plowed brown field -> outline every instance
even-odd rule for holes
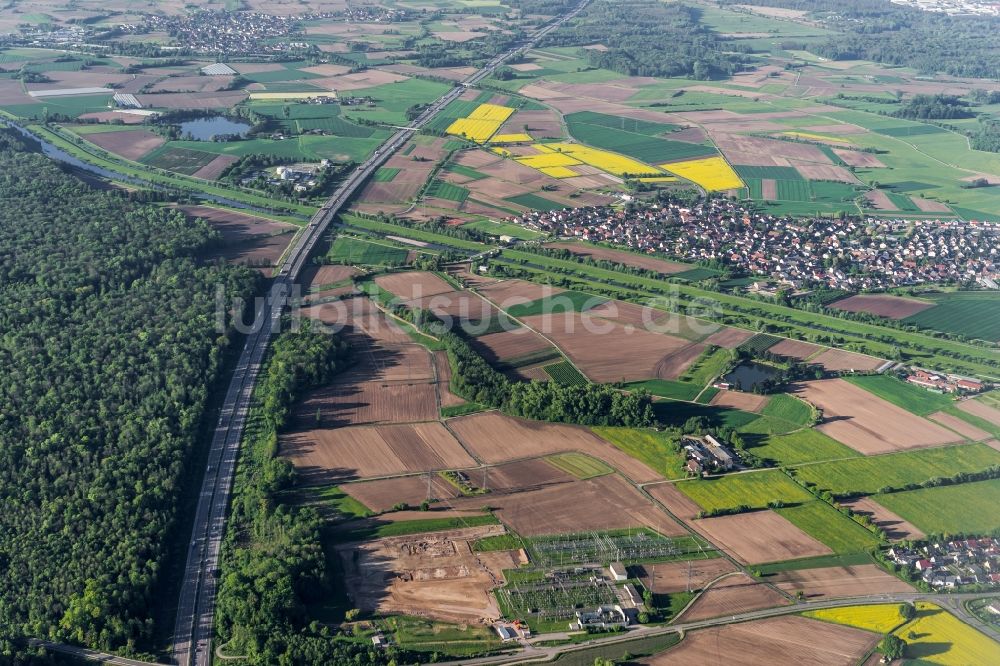
[[[896,296],[881,294],[858,294],[835,302],[829,307],[840,310],[851,312],[866,312],[874,315],[898,320],[905,318],[929,308],[935,303]]]
[[[794,393],[823,410],[823,423],[818,427],[824,433],[866,455],[926,447],[961,441],[961,437],[942,427],[902,409],[842,379],[832,379],[806,382],[796,386]]]
[[[773,511],[767,510],[710,518],[694,521],[693,525],[710,540],[741,562],[748,564],[755,564],[831,554],[831,549],[807,534],[787,520]]]
[[[614,467],[636,482],[643,483],[662,479],[658,475],[642,463],[627,455],[585,428],[567,425],[543,423],[510,417],[496,412],[487,412],[448,420],[448,426],[469,449],[472,453],[487,463],[498,463],[568,451],[580,451],[601,460]]]
[[[744,574],[736,574],[717,582],[707,589],[701,595],[680,617],[681,622],[688,622],[728,615],[736,615],[761,609],[787,605],[792,603],[776,591]]]
[[[873,564],[786,571],[767,578],[768,582],[793,595],[801,591],[807,600],[844,597],[864,596],[876,594],[907,593],[914,591],[911,586]]]
[[[678,646],[642,662],[647,666],[677,666],[693,664],[739,664],[743,666],[769,666],[799,664],[814,666],[853,666],[880,640],[880,636],[863,630],[795,616],[786,616],[693,631]]]

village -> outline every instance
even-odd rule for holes
[[[841,219],[796,219],[755,212],[740,203],[722,199],[706,199],[689,207],[674,203],[639,205],[626,208],[596,207],[525,213],[511,221],[556,236],[625,246],[635,251],[664,254],[678,259],[724,265],[741,274],[766,276],[793,289],[822,287],[851,291],[876,290],[905,286],[948,283],[959,284],[977,283],[993,289],[1000,274],[1000,223],[945,220],[863,219],[852,217]]]
[[[1000,539],[993,537],[982,537],[941,541],[908,547],[899,544],[887,550],[887,554],[892,561],[913,571],[930,587],[938,589],[952,589],[971,585],[994,587],[1000,587]]]

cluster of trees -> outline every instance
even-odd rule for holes
[[[513,382],[488,364],[466,341],[459,326],[450,329],[432,314],[423,310],[413,309],[394,303],[391,295],[371,283],[368,287],[372,295],[401,318],[412,323],[441,341],[445,347],[453,370],[451,384],[452,391],[468,400],[497,409],[512,415],[537,420],[595,425],[642,427],[654,423],[654,416],[649,395],[643,392],[625,394],[605,385],[566,386],[553,382]]]
[[[923,73],[943,72],[956,76],[996,79],[1000,77],[1000,19],[986,16],[953,16],[942,13],[928,12],[879,0],[762,0],[755,4],[806,11],[842,33],[809,45],[809,50],[823,57],[835,60],[865,59],[895,65],[912,67]],[[744,5],[744,0],[719,0],[722,5]]]
[[[971,149],[993,152],[1000,152],[1000,120],[992,119],[988,119],[981,117],[977,128],[968,132]]]
[[[220,239],[204,222],[188,220],[182,213],[136,203],[117,193],[93,190],[43,157],[11,130],[0,131],[0,351],[0,624],[6,635],[47,637],[104,648],[141,649],[153,631],[153,613],[166,591],[161,573],[177,521],[177,511],[189,457],[200,434],[209,389],[217,378],[229,333],[216,327],[216,292],[249,299],[259,277],[247,268],[200,264],[194,259]]]
[[[278,434],[285,426],[295,403],[311,388],[325,384],[348,364],[348,345],[338,337],[306,327],[298,331],[286,331],[275,339],[268,362],[258,385],[244,441],[234,489],[233,505],[223,549],[222,574],[217,601],[217,630],[226,644],[227,653],[242,655],[249,664],[385,664],[393,655],[370,646],[338,639],[330,629],[308,621],[305,605],[321,600],[331,593],[332,579],[322,541],[323,519],[313,507],[296,507],[280,503],[279,493],[293,484],[294,472],[288,460],[278,456]]]
[[[636,76],[685,77],[704,80],[727,77],[747,67],[747,58],[721,42],[713,31],[699,22],[701,10],[679,3],[664,3],[653,0],[630,0],[624,1],[596,0],[573,21],[546,37],[542,43],[551,46],[584,46],[601,42],[609,48],[605,51],[586,50],[589,65]]]
[[[919,120],[942,119],[953,119],[970,118],[974,116],[967,103],[955,96],[939,94],[932,95],[918,94],[911,98],[898,109],[891,114],[895,117]]]

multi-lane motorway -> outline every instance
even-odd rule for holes
[[[298,278],[316,244],[342,208],[362,184],[421,128],[469,87],[487,77],[500,65],[573,17],[585,7],[589,0],[582,0],[574,9],[542,27],[508,51],[493,58],[481,69],[433,103],[405,129],[400,129],[385,142],[341,184],[326,204],[312,217],[307,226],[295,239],[266,299],[258,309],[253,330],[248,336],[230,383],[210,447],[206,471],[199,495],[176,614],[173,649],[176,662],[182,666],[206,666],[211,663],[211,648],[220,551],[239,445],[249,408],[251,396],[271,337],[277,330],[293,284]]]

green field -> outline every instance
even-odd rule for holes
[[[485,233],[497,236],[509,236],[523,240],[531,240],[539,237],[541,234],[518,224],[507,223],[496,221],[489,219],[481,219],[462,225],[462,228],[473,229]]]
[[[922,311],[903,320],[904,322],[931,329],[984,340],[996,343],[1000,340],[1000,293],[988,291],[982,292],[958,292],[931,297],[938,303],[933,307]]]
[[[817,461],[857,457],[861,454],[816,430],[804,429],[786,434],[749,434],[742,431],[747,448],[753,455],[778,465],[785,466]]]
[[[946,395],[934,393],[890,376],[882,375],[870,375],[845,378],[850,382],[895,405],[920,416],[925,416],[944,409],[953,404],[952,398]]]
[[[585,293],[573,291],[565,291],[557,294],[521,304],[513,305],[506,310],[511,317],[524,317],[545,314],[552,314],[570,312],[583,312],[607,302],[605,298]]]
[[[459,657],[476,655],[494,650],[500,646],[500,642],[496,634],[487,627],[473,624],[457,625],[439,622],[423,618],[395,615],[379,621],[379,626],[393,637],[393,642],[406,650]]]
[[[653,395],[678,400],[693,401],[703,389],[703,385],[685,382],[670,380],[663,380],[658,379],[628,383],[627,388],[634,390],[645,390]]]
[[[761,412],[765,416],[782,420],[800,426],[811,424],[813,420],[813,409],[809,404],[794,396],[782,393],[771,396]]]
[[[211,153],[183,148],[169,147],[168,143],[149,153],[141,159],[142,163],[159,168],[189,175],[193,174],[216,158],[218,156]]]
[[[781,342],[781,338],[771,335],[763,333],[758,333],[744,342],[739,347],[740,350],[745,350],[752,355],[760,353]]]
[[[875,535],[825,502],[815,500],[797,506],[777,509],[777,513],[791,522],[803,531],[831,548],[835,554],[842,554],[866,551],[878,545],[878,540]]]
[[[750,166],[738,165],[733,167],[736,172],[744,179],[771,179],[779,181],[805,181],[803,177],[794,167],[764,166]]]
[[[527,193],[505,198],[506,201],[534,210],[545,211],[561,210],[566,206],[532,193]]]
[[[861,457],[801,466],[795,469],[796,478],[814,484],[819,491],[828,491],[836,495],[863,494],[873,494],[886,487],[901,488],[909,484],[919,484],[933,478],[947,478],[959,473],[980,472],[994,465],[1000,465],[1000,452],[979,443],[902,452],[870,457]]]
[[[409,253],[409,250],[345,236],[341,236],[336,239],[326,257],[331,261],[337,263],[367,265],[400,265],[405,263]]]
[[[678,125],[641,120],[587,111],[568,114],[564,117],[568,125],[585,124],[597,127],[605,127],[650,136],[661,134],[679,129]]]
[[[667,479],[676,479],[684,477],[685,456],[681,454],[679,446],[675,440],[665,433],[644,429],[605,427],[596,427],[592,430],[599,436],[627,454],[639,460]]]
[[[637,121],[629,119],[619,119],[626,129],[620,129],[611,122],[603,119],[614,118],[600,114],[593,114],[603,117],[598,125],[576,118],[581,114],[571,114],[566,117],[569,132],[573,138],[590,146],[623,154],[651,165],[696,158],[713,156],[718,154],[715,147],[660,138],[650,135],[647,127],[637,132],[631,129]]]
[[[377,518],[372,520],[371,524],[350,529],[336,532],[331,535],[336,542],[342,543],[416,534],[438,531],[499,524],[497,518],[490,514],[478,515],[390,522],[379,522]],[[433,516],[432,511],[427,514]]]
[[[589,383],[587,379],[568,361],[561,362],[544,366],[543,369],[548,376],[554,381],[560,384],[567,385],[583,385]]]
[[[426,191],[426,196],[439,198],[460,203],[464,202],[469,196],[469,190],[463,187],[437,179],[435,179],[429,186]]]
[[[604,463],[581,453],[571,452],[546,457],[546,461],[558,469],[579,479],[588,479],[613,473],[613,469]]]
[[[24,118],[42,119],[48,115],[57,114],[74,117],[91,112],[107,111],[111,96],[102,94],[100,95],[80,95],[58,96],[39,98],[36,103],[14,104],[7,104],[0,107],[12,114]]]
[[[337,162],[361,162],[389,136],[389,131],[378,128],[368,138],[314,135],[305,135],[282,140],[260,138],[226,142],[196,141],[171,141],[165,145],[170,148],[182,148],[235,156],[239,157],[251,154],[255,154],[309,161],[319,161],[324,158]]]
[[[480,180],[487,177],[486,175],[470,167],[455,163],[449,163],[444,170],[464,176],[473,180]]]
[[[911,523],[927,534],[989,534],[1000,528],[1000,511],[996,510],[1000,502],[1000,480],[985,481],[880,495],[873,497],[877,502]]]
[[[681,380],[703,387],[720,375],[733,358],[729,350],[722,348],[712,350],[706,350],[685,372],[681,377]]]
[[[741,428],[762,417],[756,414],[732,408],[707,405],[667,400],[659,400],[652,405],[657,420],[664,425],[681,427],[691,418],[702,418],[710,428],[724,427],[735,428]]]
[[[763,508],[772,502],[780,501],[786,504],[808,502],[813,501],[815,497],[778,469],[765,471],[731,474],[714,478],[683,481],[677,483],[676,487],[687,495],[706,511],[732,509],[743,505],[753,508]]]
[[[339,486],[324,486],[305,489],[302,493],[307,503],[319,503],[333,509],[344,518],[364,518],[370,516],[374,513],[359,501],[349,495]]]
[[[390,182],[397,176],[401,169],[389,167],[380,167],[373,176],[373,180],[376,182]]]

